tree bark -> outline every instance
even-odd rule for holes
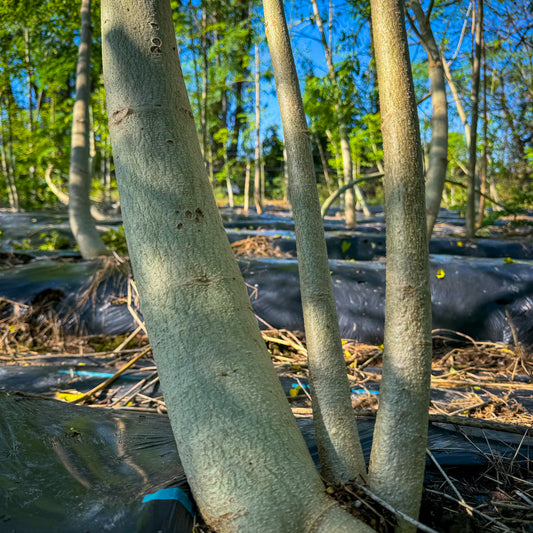
[[[408,4],[412,9],[418,23],[418,34],[428,57],[429,65],[429,75],[432,103],[432,113],[431,124],[432,132],[428,168],[426,174],[425,198],[426,206],[426,217],[428,237],[430,238],[440,209],[442,194],[446,178],[448,149],[448,114],[446,92],[445,77],[440,50],[435,40],[429,20],[429,15],[425,14],[418,0],[410,0]]]
[[[369,468],[369,483],[372,490],[395,507],[414,518],[418,516],[423,484],[427,433],[431,359],[431,314],[429,284],[428,243],[424,210],[424,185],[419,126],[404,20],[403,0],[371,0],[373,30],[377,67],[384,150],[385,175],[384,182],[387,249],[385,332],[382,381],[380,391],[380,399]],[[402,521],[400,529],[407,531],[415,529]]]
[[[110,131],[129,250],[147,329],[164,391],[167,408],[183,466],[196,501],[207,523],[219,532],[340,531],[370,531],[326,497],[323,486],[295,422],[261,336],[243,280],[229,244],[209,184],[180,66],[169,0],[149,0],[133,4],[124,0],[103,0],[102,5],[103,62]]]
[[[89,197],[91,185],[89,127],[90,71],[91,23],[90,11],[91,7],[91,0],[82,0],[81,9],[81,32],[78,56],[76,79],[76,96],[73,111],[72,136],[70,165],[69,188],[69,219],[71,229],[84,259],[90,259],[109,253],[104,244],[96,228],[95,222],[91,214]]]
[[[467,199],[466,214],[466,236],[469,240],[475,237],[476,225],[476,174],[477,152],[477,130],[479,98],[481,48],[481,42],[483,30],[483,0],[477,0],[475,32],[475,45],[473,53],[472,78],[471,103],[472,101],[469,154]]]
[[[263,0],[266,34],[271,56],[282,120],[289,170],[289,197],[294,219],[303,312],[308,353],[309,377],[316,436],[320,459],[322,476],[330,482],[366,479],[366,468],[358,435],[356,420],[352,409],[335,303],[333,292],[317,189],[311,143],[287,26],[281,0]]]

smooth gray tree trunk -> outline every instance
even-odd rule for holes
[[[428,236],[430,238],[439,213],[446,176],[448,157],[448,113],[445,75],[440,51],[433,34],[429,18],[430,14],[424,12],[418,0],[410,0],[408,4],[412,9],[418,24],[418,30],[413,26],[419,37],[428,57],[429,67],[429,75],[432,104],[431,128],[432,132],[428,168],[426,174],[425,196],[426,200],[426,217]]]
[[[103,62],[110,131],[127,240],[146,324],[179,453],[196,501],[207,523],[220,532],[371,532],[326,496],[322,483],[295,422],[258,327],[243,280],[226,235],[210,187],[179,62],[169,0],[151,0],[134,3],[124,0],[102,1],[102,32]]]
[[[254,164],[254,203],[256,208],[257,214],[263,214],[263,198],[261,194],[261,179],[260,156],[260,146],[261,142],[260,129],[260,70],[259,53],[258,44],[256,43],[254,48],[255,66],[255,75],[254,79],[255,85],[255,141]]]
[[[467,196],[466,215],[466,236],[469,240],[475,237],[476,227],[476,177],[477,155],[477,133],[478,117],[481,55],[481,45],[483,29],[483,0],[477,0],[475,24],[475,44],[473,53],[472,76],[471,103],[472,101],[470,134]]]
[[[316,435],[323,478],[333,482],[366,479],[366,469],[355,418],[352,407],[333,291],[317,188],[311,143],[287,26],[281,0],[263,0],[266,34],[273,66],[278,100],[280,106],[289,171],[289,198],[294,218],[301,294],[308,354],[309,378]]]
[[[82,0],[81,9],[81,31],[76,74],[76,96],[73,111],[72,136],[69,183],[69,219],[71,229],[84,259],[90,259],[109,253],[104,244],[96,228],[95,222],[91,214],[91,208],[89,196],[91,187],[89,128],[90,128],[89,111],[90,87],[90,53],[92,32],[90,11],[92,6],[90,0]]]
[[[385,173],[384,182],[387,252],[385,330],[382,381],[380,391],[380,399],[369,468],[369,485],[372,490],[395,507],[414,518],[418,516],[423,484],[427,435],[431,360],[431,313],[429,283],[428,244],[424,206],[424,182],[418,117],[404,22],[403,0],[371,0],[372,19],[378,78],[384,152]],[[400,528],[407,531],[415,528],[402,521]]]

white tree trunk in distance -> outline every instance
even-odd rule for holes
[[[323,476],[328,481],[365,480],[366,468],[352,407],[333,291],[317,188],[311,143],[287,26],[281,0],[263,0],[266,34],[273,66],[278,100],[280,106],[289,171],[289,198],[292,208],[295,227],[301,294],[308,354],[309,376],[315,428]]]
[[[328,498],[287,402],[259,330],[240,271],[231,250],[209,184],[179,62],[169,0],[147,0],[133,3],[126,0],[103,0],[102,5],[102,45],[109,123],[127,239],[144,315],[180,456],[197,502],[206,522],[221,532],[371,531],[367,526],[353,527],[359,523]]]
[[[429,284],[428,246],[424,205],[424,185],[421,148],[415,97],[408,51],[402,0],[371,0],[372,19],[378,78],[385,165],[384,183],[387,250],[385,333],[382,380],[379,406],[369,469],[369,487],[396,508],[416,518],[418,514],[422,491],[427,436],[431,357],[431,314]],[[402,523],[402,529],[409,530],[413,527]]]
[[[90,259],[109,253],[104,244],[96,228],[95,222],[91,215],[89,195],[91,186],[89,130],[90,69],[91,24],[90,11],[91,5],[89,0],[82,0],[81,11],[81,32],[78,56],[76,82],[76,97],[73,110],[73,118],[69,186],[69,218],[71,229],[84,259]]]

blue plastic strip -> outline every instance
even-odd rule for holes
[[[100,372],[83,371],[79,370],[59,370],[58,373],[69,374],[73,374],[77,376],[83,376],[94,377],[107,378],[112,377],[116,374]],[[118,377],[121,379],[128,379],[139,380],[144,379],[140,376],[122,375]]]
[[[370,394],[379,395],[379,391],[368,390],[364,389],[351,389],[351,392],[357,394]],[[296,383],[292,383],[292,388],[297,388],[301,386],[306,389],[309,389],[309,385],[305,383],[303,383],[300,385]]]
[[[351,389],[351,392],[357,394],[370,394],[379,395],[379,391],[368,390],[364,389]]]
[[[175,500],[179,502],[191,515],[194,515],[193,511],[193,507],[191,501],[186,493],[182,489],[178,488],[167,488],[159,490],[155,493],[145,495],[141,503],[146,503],[150,501],[163,500]]]

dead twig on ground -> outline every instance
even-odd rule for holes
[[[113,382],[128,369],[151,350],[151,346],[148,346],[117,371],[114,375],[110,377],[100,384],[78,398],[74,399],[71,403],[79,403],[85,401],[96,393],[107,388]]]

